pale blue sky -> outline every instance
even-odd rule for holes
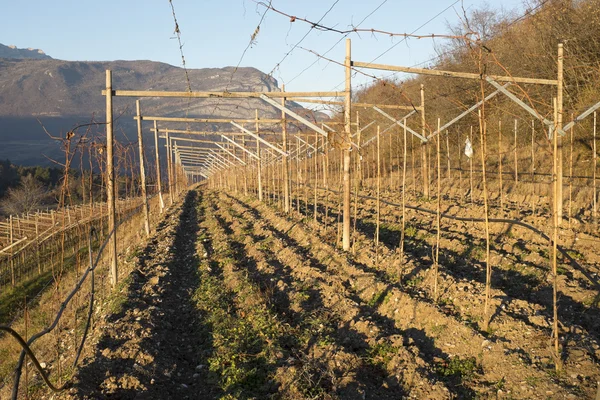
[[[2,19],[0,26],[0,44],[39,48],[55,58],[67,60],[126,60],[147,59],[181,66],[178,44],[174,34],[174,24],[168,0],[53,0],[0,0]],[[446,33],[446,22],[456,23],[462,8],[479,7],[484,0],[424,0],[420,1],[390,0],[273,0],[273,6],[289,14],[318,21],[335,2],[335,6],[321,23],[343,30],[357,24],[380,5],[377,10],[361,24],[360,28],[374,28],[388,31],[424,34]],[[265,9],[252,0],[173,0],[180,28],[188,68],[236,66]],[[268,74],[284,56],[310,29],[310,25],[297,21],[291,24],[289,19],[270,11],[266,15],[255,43],[246,54],[240,66],[253,66]],[[288,91],[341,89],[344,76],[342,67],[322,60],[312,65],[317,57],[297,47],[272,75],[281,83],[285,83]],[[379,58],[376,62],[410,66],[422,63],[435,55],[434,44],[442,44],[443,40],[411,39],[401,43]],[[370,62],[403,39],[361,33],[352,35],[352,60]],[[338,33],[322,32],[313,29],[300,46],[322,54],[334,47],[326,56],[342,62],[344,57],[344,42]],[[522,10],[523,0],[488,1],[494,7]],[[364,84],[369,79],[356,75],[355,85]]]

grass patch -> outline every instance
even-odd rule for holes
[[[367,351],[367,359],[371,364],[380,366],[384,369],[392,359],[394,355],[398,353],[398,349],[390,343],[384,342],[370,347]]]
[[[113,295],[109,298],[107,310],[112,314],[117,314],[121,313],[125,309],[127,302],[129,285],[131,284],[132,280],[131,275],[128,275],[118,283]]]
[[[28,297],[37,295],[52,279],[52,271],[46,271],[41,274],[24,282],[19,283],[17,286],[4,289],[0,295],[0,324],[8,324],[24,306],[24,300],[26,296]]]
[[[458,378],[463,381],[472,379],[477,372],[479,368],[475,357],[462,358],[458,356],[456,356],[435,365],[435,369],[438,374],[444,377],[449,377]]]
[[[382,291],[378,291],[373,294],[372,298],[368,301],[367,305],[371,307],[375,307],[385,302],[388,295],[383,289]]]

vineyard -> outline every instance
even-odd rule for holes
[[[126,79],[106,70],[106,86],[97,90],[106,99],[106,120],[76,127],[60,138],[65,154],[65,176],[57,207],[24,215],[11,215],[0,224],[0,398],[131,398],[438,399],[505,398],[600,399],[600,250],[597,130],[600,92],[597,88],[598,62],[588,59],[597,44],[590,38],[565,41],[544,40],[536,56],[515,30],[545,37],[541,22],[557,13],[561,2],[552,2],[527,18],[499,26],[500,32],[487,38],[472,28],[434,37],[450,41],[447,55],[431,69],[361,62],[346,37],[346,59],[339,61],[311,52],[344,70],[344,91],[263,91],[165,91],[149,88],[121,89]],[[221,101],[239,102],[241,109],[260,101],[280,115],[279,119],[253,108],[254,119],[242,113],[224,119],[190,114],[191,104],[217,108]],[[136,142],[118,143],[114,126],[128,115],[119,112],[112,101],[135,103]],[[88,154],[89,166],[80,183],[83,201],[71,201],[69,171],[75,159]],[[366,33],[408,38],[412,35],[373,30],[340,31],[262,4],[269,12],[337,34]],[[184,116],[144,114],[144,103],[182,101],[188,106]],[[298,103],[325,105],[335,111],[325,120],[299,111]],[[600,32],[590,0],[572,8]],[[403,81],[371,75],[372,71],[400,72],[414,76]],[[374,79],[370,87],[355,90],[352,79],[359,73]],[[505,46],[512,40],[521,63],[509,57]],[[559,30],[576,22],[551,19]]]

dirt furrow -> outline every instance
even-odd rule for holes
[[[565,368],[561,374],[555,374],[553,354],[550,341],[552,308],[551,309],[552,290],[547,280],[547,268],[537,253],[533,256],[526,251],[528,237],[514,238],[508,230],[494,239],[492,256],[493,274],[492,291],[494,314],[489,331],[480,331],[484,294],[485,269],[476,253],[482,249],[478,239],[470,231],[470,223],[458,223],[444,228],[440,252],[440,273],[438,280],[441,295],[437,303],[444,313],[473,328],[492,342],[501,342],[505,352],[518,354],[522,363],[545,372],[556,382],[578,396],[585,392],[591,395],[595,392],[599,378],[598,361],[600,357],[598,338],[600,315],[597,308],[586,303],[597,295],[586,281],[581,281],[581,274],[571,268],[559,269],[559,315],[561,319],[562,362]],[[381,231],[380,266],[382,280],[394,284],[402,277],[403,288],[414,297],[431,303],[433,298],[431,269],[432,261],[431,251],[434,240],[432,225],[414,216],[410,217],[406,229],[406,261],[401,264],[396,250],[400,228],[395,214],[387,215],[397,223],[383,223]],[[373,267],[375,256],[373,242],[374,230],[373,213],[368,211],[373,202],[369,201],[360,206],[358,250],[356,260]],[[523,253],[510,249],[513,242],[520,248],[524,248]],[[457,243],[459,236],[468,244]],[[455,252],[462,246],[467,253]],[[321,235],[321,229],[314,229]],[[537,383],[528,386],[538,387]]]
[[[157,232],[139,256],[138,266],[122,284],[118,294],[111,303],[110,313],[99,322],[97,329],[100,334],[96,341],[95,353],[85,361],[77,374],[74,386],[65,397],[76,398],[193,398],[215,398],[219,390],[210,384],[206,372],[198,366],[206,364],[204,351],[209,343],[210,327],[205,325],[192,300],[192,296],[198,285],[197,262],[195,247],[198,224],[196,212],[197,192],[189,192],[182,206],[173,208],[157,228]]]
[[[223,199],[219,199],[215,216],[224,228],[229,229],[232,243],[237,247],[243,241],[247,242],[237,255],[239,259],[244,259],[244,266],[250,278],[260,286],[271,302],[278,315],[298,332],[301,346],[290,353],[294,367],[290,372],[305,379],[290,392],[303,397],[334,398],[405,398],[404,389],[383,365],[390,356],[391,343],[376,343],[348,325],[337,309],[327,306],[336,298],[323,298],[324,293],[315,283],[316,278],[307,274],[299,278],[290,276],[290,271],[297,266],[293,263],[280,263],[274,254],[282,249],[274,243],[261,243],[261,239],[270,238],[263,231],[254,229],[254,221],[244,220]],[[434,392],[428,390],[420,393],[426,397]],[[436,398],[443,398],[441,391]]]
[[[522,360],[518,351],[513,351],[500,341],[488,339],[472,328],[460,323],[455,319],[446,315],[433,305],[410,297],[391,282],[383,282],[378,278],[381,274],[368,265],[352,263],[337,255],[327,246],[323,246],[321,239],[294,225],[292,221],[279,217],[258,203],[253,203],[248,210],[256,220],[270,222],[274,230],[282,236],[290,235],[296,243],[302,243],[303,251],[310,253],[316,259],[328,259],[337,267],[330,276],[354,283],[356,292],[363,303],[374,302],[380,314],[394,321],[396,327],[402,329],[410,343],[414,342],[420,349],[421,354],[429,360],[443,375],[446,366],[452,365],[465,366],[474,358],[482,369],[482,374],[470,382],[472,389],[492,396],[499,390],[510,391],[512,396],[519,398],[528,398],[547,395],[576,396],[580,393],[577,388],[556,384],[553,376],[542,369],[533,368]],[[461,381],[457,382],[462,386],[470,383]]]
[[[407,345],[400,331],[396,330],[392,321],[376,312],[374,305],[362,302],[349,283],[331,277],[337,273],[332,266],[323,264],[307,252],[301,251],[301,247],[290,238],[282,239],[281,233],[269,226],[265,225],[263,221],[234,201],[233,208],[229,210],[232,226],[240,221],[254,232],[248,242],[248,250],[252,253],[254,247],[258,247],[271,258],[276,258],[278,263],[285,266],[291,276],[286,276],[292,283],[283,281],[280,274],[274,275],[280,291],[293,291],[294,282],[300,282],[302,290],[309,291],[310,297],[305,303],[303,312],[315,312],[315,303],[319,303],[318,310],[325,308],[337,318],[333,321],[331,335],[345,351],[357,353],[367,359],[374,354],[380,353],[378,361],[391,378],[395,376],[413,398],[441,398],[452,397],[453,389],[465,393],[464,388],[447,388],[427,360],[423,359],[417,349]],[[234,199],[222,198],[220,204],[228,204]],[[371,394],[380,399],[386,392]],[[358,382],[366,377],[356,376]],[[393,380],[388,379],[388,385],[393,384]]]

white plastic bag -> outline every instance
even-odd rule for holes
[[[465,144],[465,148],[464,152],[467,157],[470,158],[473,156],[473,150],[472,145],[469,138],[467,138]]]

